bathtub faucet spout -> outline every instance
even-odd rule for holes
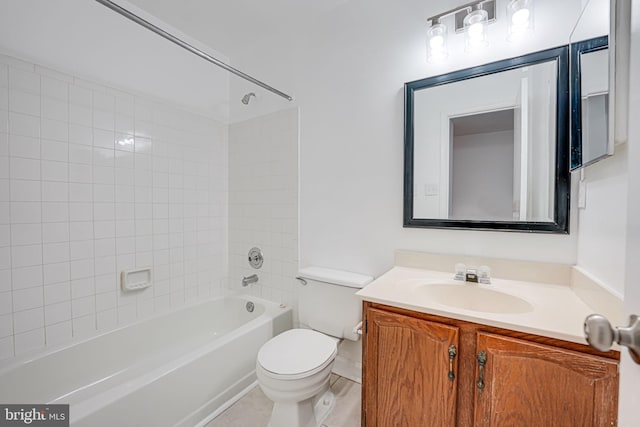
[[[245,277],[243,277],[242,282],[242,286],[245,287],[251,284],[258,282],[258,278],[257,274],[253,274],[253,275]]]

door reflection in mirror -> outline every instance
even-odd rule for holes
[[[551,61],[476,78],[420,90],[415,92],[414,187],[414,218],[434,218],[464,220],[510,221],[549,221],[553,220],[556,93],[556,61]]]
[[[490,220],[511,220],[517,198],[514,193],[516,165],[514,135],[514,108],[494,112],[475,114],[459,117],[451,118],[450,147],[451,156],[450,183],[449,218],[456,219],[476,218]]]

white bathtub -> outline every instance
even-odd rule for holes
[[[255,381],[255,362],[257,353],[262,344],[275,335],[293,326],[291,308],[281,308],[277,304],[251,297],[226,297],[212,300],[148,319],[65,347],[50,350],[34,358],[18,360],[0,370],[0,403],[69,403],[71,426],[194,426]],[[256,308],[251,313],[245,308],[248,301],[254,302]]]

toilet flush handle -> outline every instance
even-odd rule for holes
[[[354,326],[352,331],[354,335],[363,335],[363,321],[361,321],[356,325]]]

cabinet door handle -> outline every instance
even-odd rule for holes
[[[484,367],[486,364],[487,360],[487,356],[485,351],[482,351],[478,354],[477,359],[479,366],[479,377],[476,384],[478,388],[478,389],[482,390],[485,388],[484,375]]]
[[[453,381],[455,379],[455,375],[453,369],[453,362],[457,354],[457,349],[455,345],[451,344],[448,349],[449,361],[449,369],[448,376],[449,380]]]

